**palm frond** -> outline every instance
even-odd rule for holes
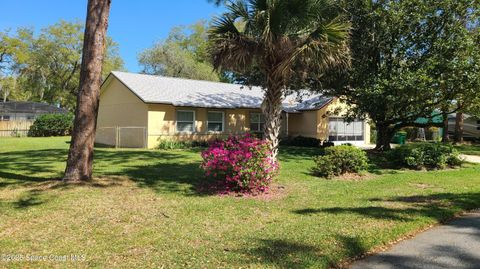
[[[236,0],[235,2],[231,1],[227,6],[228,12],[221,17],[214,20],[209,36],[215,68],[226,68],[230,70],[244,70],[254,62],[267,76],[273,76],[280,80],[288,81],[292,74],[298,73],[302,74],[328,72],[336,68],[341,69],[348,67],[350,60],[348,45],[350,27],[339,14],[339,7],[335,5],[335,0]]]
[[[244,14],[248,13],[248,9],[242,9],[240,5],[236,5],[235,7],[232,7],[232,13],[214,19],[210,30],[209,31],[209,48],[213,63],[215,69],[228,69],[236,71],[244,70],[248,66],[249,66],[254,58],[254,53],[258,52],[257,43],[253,38],[238,30],[235,19],[243,16],[238,16],[240,12]]]
[[[305,69],[316,69],[316,72],[326,71],[329,69],[341,68],[340,69],[348,68],[350,63],[350,57],[348,43],[347,44],[350,30],[350,25],[339,20],[340,19],[336,19],[328,23],[320,25],[300,42],[296,46],[292,45],[291,50],[288,54],[289,56],[284,58],[279,64],[276,70],[279,74],[291,72],[296,63],[300,61]]]

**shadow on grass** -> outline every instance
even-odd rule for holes
[[[158,151],[136,150],[118,150],[96,149],[94,167],[95,177],[120,177],[127,178],[135,182],[141,187],[147,187],[159,192],[169,193],[174,192],[183,192],[190,195],[195,194],[196,186],[201,182],[202,172],[199,167],[200,163],[194,156],[202,149],[194,149],[190,151]],[[49,150],[37,150],[6,152],[0,154],[0,188],[11,187],[35,187],[46,183],[58,181],[62,176],[68,151],[64,149],[53,149]]]
[[[392,162],[391,161],[388,156],[388,152],[381,152],[374,150],[368,150],[366,151],[369,162],[369,168],[366,170],[370,173],[378,175],[387,174],[394,174],[398,173],[398,169],[402,168],[398,166],[399,165]]]
[[[335,214],[356,214],[375,219],[380,219],[404,221],[409,221],[419,217],[428,217],[436,220],[442,222],[452,217],[460,210],[472,210],[480,207],[480,193],[439,193],[441,194],[406,196],[399,196],[391,198],[377,198],[371,199],[368,201],[382,203],[382,206],[350,207],[309,208],[294,210],[293,213],[304,215],[318,214],[322,213]]]
[[[203,195],[207,194],[199,187],[203,182],[203,173],[199,167],[200,163],[199,154],[204,148],[194,148],[187,150],[116,150],[101,148],[95,148],[94,172],[96,177],[118,176],[127,178],[135,182],[141,187],[150,188],[157,192],[166,193],[182,193],[186,195]],[[47,149],[41,150],[17,151],[0,153],[0,179],[0,188],[11,186],[20,186],[27,187],[61,178],[63,172],[68,149]],[[282,147],[280,157],[281,161],[295,161],[301,159],[308,159],[321,153],[321,149],[317,148]]]
[[[321,148],[301,147],[285,146],[281,146],[279,149],[279,157],[280,161],[293,161],[301,159],[302,160],[313,160],[313,157],[319,155],[323,154],[324,150]]]
[[[324,267],[326,268],[335,267],[340,261],[341,256],[333,257],[327,256],[323,250],[317,246],[297,242],[289,240],[275,239],[258,239],[258,247],[238,250],[240,253],[251,258],[244,261],[248,266],[259,263],[263,266],[267,267],[290,268],[315,268]],[[367,250],[359,239],[352,237],[341,235],[334,235],[334,239],[337,245],[341,246],[344,256],[349,257],[353,257],[358,256],[366,252]]]
[[[275,239],[260,239],[258,242],[258,247],[250,249],[241,249],[239,252],[246,255],[252,259],[243,260],[246,264],[255,263],[260,263],[265,266],[273,266],[281,268],[305,268],[313,266],[313,263],[318,263],[318,260],[326,258],[321,255],[321,250],[314,246],[302,243],[295,242],[287,240]]]

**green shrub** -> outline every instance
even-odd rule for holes
[[[35,137],[63,136],[70,135],[72,131],[73,125],[73,120],[74,116],[71,114],[45,114],[38,117],[30,127],[28,132],[28,136]]]
[[[157,149],[168,149],[166,150],[175,149],[184,149],[198,147],[206,147],[209,145],[207,141],[182,141],[171,139],[161,139],[160,138],[158,146],[157,144]]]
[[[368,159],[366,153],[362,150],[358,148],[352,146],[346,145],[340,145],[342,146],[329,147],[325,149],[324,155],[314,157],[315,164],[316,164],[313,170],[316,175],[328,178],[335,176],[341,175],[347,173],[357,173],[368,168]]]
[[[420,169],[421,168],[438,168],[442,169],[448,166],[452,167],[461,165],[462,161],[459,157],[458,151],[451,145],[436,143],[413,143],[409,144],[406,144],[392,150],[390,154],[390,160],[404,167]]]

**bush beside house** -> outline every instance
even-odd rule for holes
[[[63,136],[70,135],[72,131],[73,125],[73,120],[74,116],[71,114],[45,114],[38,117],[30,127],[28,132],[28,136],[35,137]]]

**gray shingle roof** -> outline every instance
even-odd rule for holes
[[[34,114],[39,113],[37,114],[52,113],[67,113],[68,111],[64,109],[44,103],[34,102],[12,101],[6,102],[0,102],[0,113],[30,113]]]
[[[235,84],[176,78],[114,71],[110,73],[118,79],[145,103],[163,103],[178,106],[204,107],[215,108],[260,108],[263,98],[264,91],[259,87],[251,87]],[[333,99],[319,95],[304,91],[300,93],[287,96],[283,104],[285,111],[293,112],[301,110],[309,110],[321,108]]]

